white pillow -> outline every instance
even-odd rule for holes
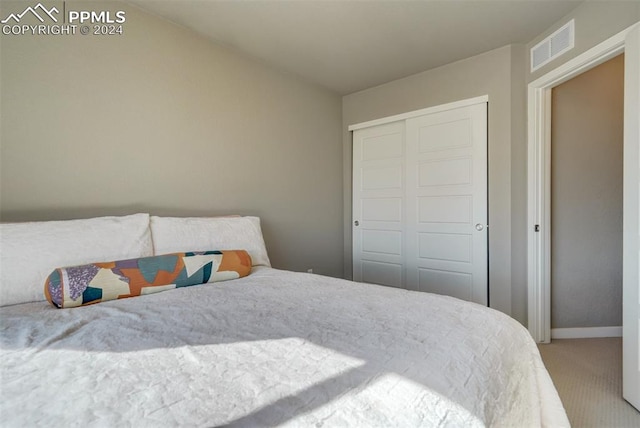
[[[78,220],[18,223],[8,223],[0,224],[0,306],[45,300],[43,292],[45,279],[56,268],[96,262],[104,262],[149,256],[153,256],[153,249],[149,227],[149,214],[137,214],[121,217],[106,217]]]
[[[246,250],[251,256],[253,266],[261,265],[270,267],[270,264],[260,226],[260,219],[256,217],[243,217],[183,218],[151,216],[151,230],[155,255],[179,252],[215,250]]]

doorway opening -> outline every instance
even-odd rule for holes
[[[625,52],[624,106],[623,226],[623,397],[634,406],[640,410],[640,367],[638,363],[640,336],[640,264],[638,256],[640,252],[640,180],[640,123],[638,119],[640,113],[640,25],[636,23],[543,76],[528,85],[528,250],[528,329],[537,343],[549,343],[551,334],[550,257],[550,159],[549,154],[551,138],[551,89],[588,70],[620,54]]]
[[[624,87],[624,53],[613,58],[553,88],[551,98],[551,249],[550,253],[551,297],[551,339],[622,336],[622,255]]]
[[[528,306],[528,328],[535,341],[539,343],[548,343],[551,338],[551,278],[550,271],[551,211],[550,179],[551,121],[551,93],[553,88],[625,52],[628,43],[634,44],[633,38],[639,30],[638,24],[624,30],[529,84],[528,89],[528,191],[527,272]],[[625,119],[625,149],[624,159],[625,165],[632,167],[624,172],[625,185],[630,184],[624,191],[624,203],[625,219],[631,220],[634,215],[634,201],[637,196],[632,192],[635,170],[632,161],[636,144],[635,127]],[[638,84],[635,70],[637,58],[631,45],[631,51],[634,55],[625,55],[625,85],[628,81],[633,85]],[[625,118],[631,118],[637,116],[632,86],[626,86],[625,91]],[[635,265],[628,263],[623,270],[623,289],[635,282],[624,279],[635,274]],[[636,242],[626,238],[624,248],[624,257],[628,257]],[[634,224],[625,220],[624,229],[627,236]],[[622,302],[626,305],[627,299]]]

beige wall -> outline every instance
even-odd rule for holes
[[[512,316],[525,324],[527,319],[527,245],[527,202],[526,198],[527,180],[527,125],[526,121],[527,101],[525,78],[526,57],[527,51],[525,45],[512,45],[511,62],[511,214],[511,288]]]
[[[91,2],[91,9],[126,10],[125,34],[121,36],[0,36],[1,89],[0,122],[1,188],[1,217],[3,221],[62,219],[143,211],[163,215],[208,215],[237,214],[261,216],[267,245],[274,267],[303,271],[312,266],[316,272],[337,276],[343,273],[341,103],[340,96],[267,67],[214,44],[185,29],[120,2],[103,3]],[[23,10],[25,5],[2,2],[2,15]],[[67,11],[78,4],[67,0]]]
[[[624,56],[621,55],[554,88],[552,92],[551,215],[552,231],[551,304],[552,328],[622,326],[622,197]]]
[[[490,260],[489,273],[491,306],[512,315],[511,252],[511,144],[512,134],[511,122],[512,94],[511,82],[512,64],[512,47],[507,46],[487,53],[343,97],[344,178],[345,206],[344,224],[345,228],[345,276],[351,277],[351,149],[351,136],[346,127],[352,124],[483,95],[489,95],[489,184]],[[523,323],[522,314],[514,314]]]

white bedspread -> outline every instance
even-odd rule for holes
[[[259,268],[246,278],[109,302],[81,308],[58,310],[42,302],[1,308],[1,364],[0,425],[4,427],[41,426],[159,427],[164,426],[349,426],[506,427],[569,426],[568,420],[536,347],[526,330],[511,318],[496,311],[448,297],[356,283],[314,275]]]

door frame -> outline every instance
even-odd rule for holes
[[[549,343],[551,339],[551,286],[550,282],[551,256],[551,216],[550,212],[551,190],[550,186],[551,144],[551,94],[552,88],[612,58],[625,51],[625,39],[630,32],[640,25],[636,23],[539,78],[528,85],[528,169],[527,260],[528,274],[527,280],[528,300],[528,328],[535,341],[539,343]],[[624,175],[625,184],[630,174],[635,173],[625,168]],[[638,141],[625,141],[625,152],[628,144],[640,145]],[[625,102],[625,117],[629,117],[628,107]],[[630,89],[625,84],[625,100]],[[625,74],[628,74],[628,66],[625,60]],[[626,164],[628,153],[624,154]]]

